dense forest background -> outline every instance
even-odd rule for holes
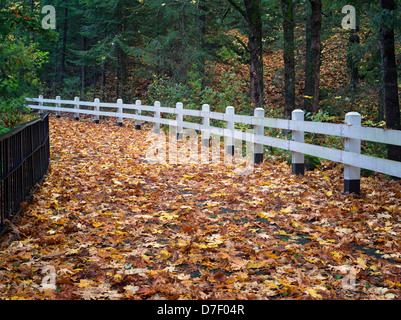
[[[401,32],[399,1],[382,0],[378,1],[278,0],[140,0],[134,1],[122,0],[18,1],[0,0],[0,92],[1,106],[0,133],[18,124],[24,116],[19,112],[25,96],[35,96],[40,93],[47,97],[59,95],[65,100],[78,96],[83,100],[115,101],[121,97],[127,104],[139,99],[151,105],[156,99],[168,107],[181,100],[185,107],[196,109],[207,102],[213,111],[223,111],[229,105],[235,106],[237,113],[252,114],[255,107],[263,107],[268,117],[288,117],[295,108],[305,109],[308,120],[342,122],[346,112],[356,111],[362,114],[363,125],[400,129],[397,75],[400,70],[401,52],[400,48]],[[393,147],[386,148],[378,144],[364,145],[373,153],[396,160],[401,160],[401,149]],[[356,8],[356,23],[354,29],[343,29],[342,22],[347,15],[341,11],[346,4]],[[44,29],[41,24],[47,13],[41,11],[46,4],[55,7],[55,29]],[[333,139],[325,143],[337,143]]]

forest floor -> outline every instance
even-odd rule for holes
[[[10,225],[10,232],[3,236],[0,246],[0,299],[401,299],[401,183],[377,174],[361,179],[361,196],[344,194],[342,167],[327,163],[303,176],[293,176],[287,164],[265,162],[246,174],[238,174],[236,166],[222,162],[214,164],[183,164],[153,163],[146,161],[149,127],[139,132],[129,120],[120,128],[110,119],[95,125],[90,118],[76,121],[66,117],[59,119],[51,116],[51,168],[43,183],[37,188],[30,203],[24,205],[24,214]]]

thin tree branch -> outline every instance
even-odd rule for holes
[[[229,3],[242,15],[247,22],[249,22],[249,20],[245,10],[242,8],[240,6],[235,0],[228,0]]]

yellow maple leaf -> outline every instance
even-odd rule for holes
[[[84,279],[80,279],[80,281],[81,282],[77,283],[77,286],[80,288],[84,288],[89,286],[95,282],[92,280]]]
[[[150,261],[150,257],[144,254],[142,254],[141,257],[146,263],[149,263]]]
[[[368,268],[367,267],[366,263],[365,262],[362,258],[358,257],[360,258],[357,258],[356,262],[357,262],[359,266],[360,266],[364,269]]]
[[[299,223],[295,222],[297,221],[292,221],[292,225],[295,227],[299,227],[300,226]]]
[[[311,288],[307,289],[306,291],[311,297],[315,298],[322,299],[322,296],[316,292],[317,291]]]
[[[176,214],[170,213],[163,211],[159,213],[161,214],[160,215],[159,219],[163,221],[164,220],[170,220],[180,217]]]
[[[93,227],[97,228],[103,225],[103,223],[98,221],[95,221],[92,223]]]
[[[276,213],[272,212],[259,212],[258,215],[259,217],[263,218],[267,218],[271,217],[269,218],[275,217]]]
[[[277,232],[281,235],[285,236],[289,236],[290,235],[283,230],[280,230]]]
[[[172,254],[169,251],[165,250],[161,250],[160,253],[160,255],[158,255],[158,258],[165,260],[169,259],[170,258]]]

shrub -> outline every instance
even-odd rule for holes
[[[24,103],[26,98],[22,97],[21,98],[11,99],[4,99],[0,98],[0,135],[5,133],[10,130],[14,128],[26,120],[30,120],[35,115],[29,115],[30,111],[29,108],[25,107]]]

